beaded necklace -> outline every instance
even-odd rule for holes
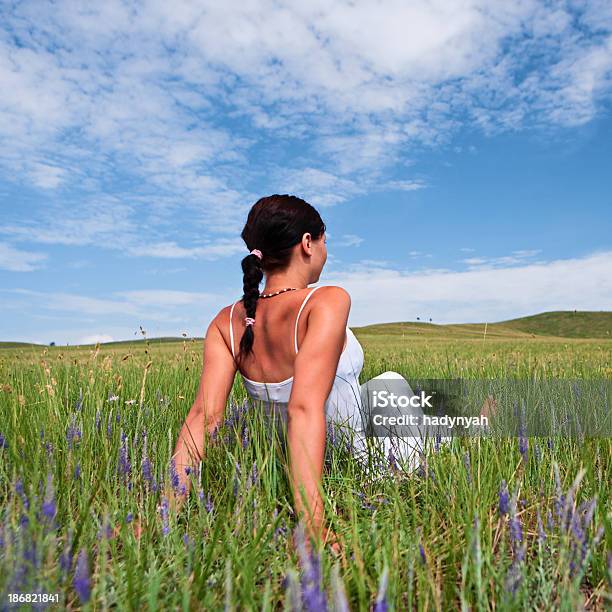
[[[273,297],[282,293],[289,291],[297,290],[297,288],[293,288],[289,287],[288,288],[284,288],[272,293],[264,294],[263,293],[258,296],[261,298],[268,298]]]

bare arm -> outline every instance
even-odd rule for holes
[[[322,534],[324,516],[322,500],[319,489],[323,470],[326,434],[325,402],[331,390],[345,339],[345,333],[350,305],[350,296],[340,287],[328,287],[319,289],[308,316],[308,329],[295,360],[293,385],[288,405],[288,437],[290,474],[296,512],[304,518],[308,533],[317,540]]]
[[[179,509],[189,492],[190,480],[184,469],[189,466],[193,469],[204,456],[205,437],[213,431],[223,417],[228,397],[235,377],[236,367],[234,360],[219,330],[219,324],[225,322],[225,312],[221,311],[209,326],[204,343],[203,367],[198,390],[194,401],[180,432],[173,454],[179,479],[179,493],[185,485],[185,497],[179,494],[176,498],[172,489],[166,491],[172,505]]]

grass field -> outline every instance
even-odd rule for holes
[[[236,382],[226,420],[194,474],[191,498],[178,517],[165,511],[158,491],[173,478],[169,457],[196,390],[201,366],[202,342],[189,340],[74,348],[13,347],[0,350],[0,609],[10,609],[9,593],[57,593],[55,608],[194,610],[241,609],[320,609],[325,598],[329,609],[376,610],[603,609],[610,604],[611,554],[610,490],[612,443],[610,438],[471,438],[432,450],[416,473],[404,473],[387,460],[387,478],[371,481],[350,458],[348,449],[329,431],[324,485],[329,519],[344,545],[345,555],[339,561],[324,550],[319,558],[298,558],[290,543],[295,524],[281,449],[255,407],[244,403],[244,389]],[[511,325],[467,326],[433,326],[426,324],[395,324],[356,329],[367,355],[362,381],[387,369],[420,377],[610,379],[612,343],[603,332],[587,339],[573,319],[574,338],[538,334]],[[145,525],[143,537],[137,542],[130,528],[136,518]]]

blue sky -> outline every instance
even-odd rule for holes
[[[87,3],[3,3],[0,34],[0,340],[70,343],[133,338],[141,325],[149,335],[202,335],[216,311],[241,295],[240,259],[247,252],[239,237],[248,209],[262,195],[293,192],[319,208],[328,226],[330,258],[321,283],[343,285],[352,293],[352,325],[430,317],[437,322],[495,321],[555,309],[612,309],[612,6],[608,1],[574,2],[398,2],[309,2],[300,7],[281,2],[110,2],[92,9]]]

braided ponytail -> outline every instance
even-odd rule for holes
[[[254,319],[258,300],[260,294],[259,289],[259,285],[263,277],[263,269],[260,258],[254,254],[250,254],[243,258],[241,263],[243,274],[243,295],[242,299],[246,313],[246,317]],[[240,353],[241,358],[251,353],[254,339],[254,334],[252,325],[247,325],[240,342]]]
[[[241,236],[251,253],[242,259],[243,281],[243,303],[246,313],[246,327],[240,342],[238,359],[241,360],[252,352],[254,337],[253,326],[259,293],[259,285],[263,278],[264,271],[268,273],[286,268],[289,264],[293,247],[301,242],[304,233],[310,233],[313,239],[319,239],[325,231],[325,225],[316,209],[302,199],[295,196],[276,194],[261,198],[252,206]]]

